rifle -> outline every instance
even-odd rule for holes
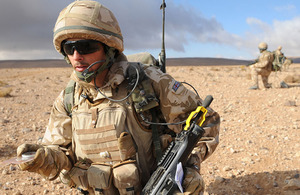
[[[249,64],[246,65],[247,67],[252,65],[258,62],[258,59],[254,60],[254,61],[249,63]]]
[[[149,180],[143,189],[141,195],[155,195],[157,194],[164,195],[172,194],[177,187],[175,177],[177,166],[180,162],[184,166],[188,159],[192,151],[200,139],[203,135],[205,131],[201,126],[205,120],[205,116],[207,112],[206,108],[210,105],[213,100],[213,97],[209,95],[205,99],[202,106],[198,106],[196,110],[191,113],[186,121],[186,124],[183,131],[182,131],[176,136],[175,140],[171,142],[158,164],[158,167],[155,171],[151,176]]]
[[[165,30],[165,11],[166,5],[165,0],[163,0],[163,2],[160,7],[163,11],[163,15],[162,32],[162,48],[160,53],[159,54],[159,64],[160,70],[164,73],[166,73],[166,61],[165,44],[164,38]]]

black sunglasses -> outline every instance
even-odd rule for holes
[[[80,54],[82,55],[89,54],[93,53],[101,49],[102,45],[101,46],[101,42],[94,40],[78,40],[76,41],[64,41],[62,44],[62,52],[66,54],[67,55],[73,55],[75,50]]]

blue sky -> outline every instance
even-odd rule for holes
[[[282,50],[286,56],[300,56],[300,35],[300,0],[294,0],[225,0],[165,0],[167,5],[166,12],[166,51],[167,57],[216,57],[240,59],[255,59],[259,54],[257,47],[260,42],[267,42],[270,50],[274,50],[280,45],[284,46]],[[73,0],[1,0],[0,15],[0,60],[17,59],[62,59],[61,55],[56,52],[52,44],[52,31],[59,12]],[[125,54],[130,54],[147,51],[157,57],[161,47],[162,12],[159,8],[162,1],[158,0],[99,0],[99,2],[113,11],[119,22],[124,38]]]
[[[244,1],[230,0],[223,1],[217,0],[212,0],[208,1],[200,0],[175,0],[174,2],[178,5],[183,5],[189,8],[194,12],[198,12],[198,16],[207,19],[215,19],[223,30],[233,36],[238,36],[238,38],[231,40],[231,43],[227,43],[225,39],[220,38],[220,42],[215,41],[205,42],[191,42],[186,48],[185,56],[186,55],[190,57],[197,56],[197,52],[200,51],[202,56],[215,57],[223,57],[243,59],[248,59],[255,58],[258,54],[257,46],[261,40],[268,43],[269,47],[269,50],[275,50],[279,45],[283,45],[283,51],[288,56],[298,56],[300,47],[294,45],[288,42],[293,42],[293,36],[289,37],[290,31],[294,31],[295,36],[299,36],[300,30],[298,23],[300,14],[299,16],[300,1],[294,0],[271,0],[242,0]],[[289,45],[293,45],[293,48],[289,49]],[[173,52],[178,54],[179,56],[181,52]]]

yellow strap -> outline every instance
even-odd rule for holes
[[[190,122],[195,116],[197,114],[201,111],[203,113],[198,124],[199,126],[203,126],[202,125],[205,120],[205,116],[207,112],[207,109],[202,106],[198,106],[196,110],[191,113],[186,121],[186,125],[184,129],[184,130],[188,130],[188,129],[190,126]]]

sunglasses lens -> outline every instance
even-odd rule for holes
[[[78,41],[66,41],[63,45],[63,51],[68,55],[72,55],[74,54],[74,50],[76,50],[79,54],[83,55],[93,53],[99,50],[100,50],[101,46],[100,42],[93,40],[80,40]]]
[[[65,54],[69,55],[73,55],[74,51],[74,46],[70,44],[65,44],[67,43],[63,44],[63,50]]]

